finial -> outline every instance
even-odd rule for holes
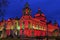
[[[55,19],[54,24],[57,24],[57,21]]]
[[[26,1],[25,7],[29,7],[28,1],[27,3]]]
[[[38,13],[42,14],[43,13],[39,7],[38,9]]]

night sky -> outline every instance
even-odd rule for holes
[[[7,21],[8,18],[12,18],[17,16],[20,17],[22,16],[22,9],[23,9],[26,2],[28,2],[32,11],[31,16],[32,14],[32,17],[35,15],[38,10],[39,7],[41,10],[45,15],[47,19],[48,20],[52,20],[53,23],[55,20],[56,20],[60,26],[60,0],[8,0],[8,6],[4,9],[7,10],[5,12],[5,16],[4,17]]]

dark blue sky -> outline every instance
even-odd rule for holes
[[[5,19],[6,19],[17,16],[20,17],[21,17],[22,13],[22,9],[23,9],[25,3],[28,2],[32,11],[31,15],[34,16],[34,13],[35,15],[39,7],[40,9],[41,7],[41,10],[46,16],[48,20],[53,20],[51,21],[57,20],[57,21],[59,24],[60,26],[60,0],[8,0],[8,2],[9,2],[7,7],[4,9],[6,10],[5,15]]]

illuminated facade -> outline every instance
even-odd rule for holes
[[[48,36],[46,35],[51,36],[52,36],[56,29],[57,30],[59,30],[58,25],[56,22],[54,25],[50,22],[47,22],[46,18],[42,11],[39,9],[38,8],[38,12],[34,15],[34,17],[31,16],[31,8],[30,10],[29,6],[27,2],[26,4],[22,11],[23,11],[22,15],[23,14],[21,18],[17,20],[18,19],[9,19],[6,21],[0,22],[0,29],[1,27],[0,31],[3,29],[5,23],[6,27],[5,25],[6,31],[7,36],[8,36],[12,33],[17,35],[30,37],[43,36]],[[58,34],[58,32],[56,30],[56,34]],[[3,27],[2,26],[3,23]]]
[[[35,14],[34,19],[31,15],[31,9],[29,7],[28,2],[23,9],[23,14],[19,21],[20,23],[20,35],[24,34],[26,36],[30,36],[28,37],[33,36],[46,36],[48,31],[48,35],[51,36],[52,36],[53,32],[53,31],[57,29],[58,31],[58,24],[56,22],[54,25],[51,23],[49,22],[47,25],[47,21],[45,15],[44,16],[43,11],[42,13],[40,9],[37,10],[39,11]],[[24,33],[22,33],[23,30]]]

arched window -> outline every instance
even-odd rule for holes
[[[17,30],[20,30],[19,21],[17,19],[16,22]]]
[[[24,29],[24,22],[22,22],[22,29]]]
[[[36,28],[35,29],[39,30],[39,26],[40,25],[36,24]]]
[[[28,27],[30,30],[30,22],[28,22]]]

